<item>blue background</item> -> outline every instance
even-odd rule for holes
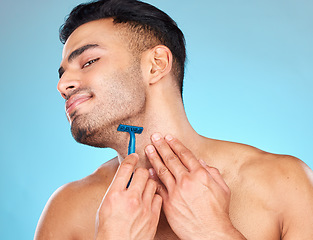
[[[299,157],[312,168],[313,164],[312,154],[313,90],[312,78],[313,74],[313,2],[309,0],[260,0],[256,1],[240,0],[234,1],[190,0],[148,0],[153,4],[162,9],[175,19],[185,34],[187,42],[188,60],[185,82],[184,98],[187,114],[193,126],[200,134],[213,138],[249,144],[270,152],[293,155]],[[58,77],[57,71],[61,58],[62,45],[58,39],[58,30],[65,17],[80,0],[56,0],[52,1],[36,0],[1,1],[0,18],[1,30],[0,47],[1,91],[0,107],[1,111],[0,124],[1,129],[0,152],[1,166],[0,235],[2,239],[32,239],[38,219],[50,195],[61,185],[81,178],[91,173],[102,163],[115,156],[115,152],[108,149],[98,149],[78,144],[72,139],[64,111],[64,102],[56,88]]]

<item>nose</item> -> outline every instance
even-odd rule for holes
[[[79,79],[69,72],[67,72],[63,74],[58,83],[57,88],[61,95],[64,99],[67,99],[70,93],[74,91],[72,90],[78,89],[80,86],[81,82]]]

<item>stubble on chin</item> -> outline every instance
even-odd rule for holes
[[[100,124],[94,124],[94,119],[93,121],[87,116],[83,115],[79,115],[73,119],[71,126],[71,131],[72,135],[77,142],[82,144],[103,148],[109,147],[108,144],[108,140],[107,142],[106,137],[110,136],[112,134],[108,134],[108,130],[104,127],[98,126],[96,126]]]
[[[71,131],[72,135],[77,142],[83,144],[95,147],[104,148],[110,148],[117,149],[117,143],[122,142],[118,139],[117,128],[120,122],[117,118],[112,121],[102,119],[93,115],[93,117],[89,116],[90,114],[77,115],[79,116],[74,117],[71,126]]]
[[[84,120],[82,116],[77,116],[76,118],[75,116],[71,123],[71,132],[74,139],[78,142],[84,144],[88,144],[88,139],[93,136],[90,126],[88,126],[88,122],[85,120]]]

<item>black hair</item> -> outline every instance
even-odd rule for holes
[[[151,5],[137,0],[98,0],[76,6],[67,17],[64,24],[60,28],[60,41],[64,44],[75,29],[84,24],[93,21],[108,18],[113,18],[115,24],[124,24],[130,30],[132,35],[136,35],[136,48],[141,48],[140,51],[146,50],[152,48],[158,44],[162,44],[168,47],[171,51],[173,55],[173,63],[174,75],[177,79],[177,83],[182,93],[186,53],[184,36],[182,32],[178,27],[175,21],[162,11]],[[145,46],[138,46],[140,41]]]

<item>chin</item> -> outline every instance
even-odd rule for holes
[[[98,144],[94,145],[96,144],[91,141],[93,139],[93,135],[88,129],[84,128],[73,128],[72,126],[71,130],[73,138],[79,143],[88,145],[97,147],[101,147]]]
[[[79,143],[95,147],[102,148],[106,148],[111,147],[112,141],[112,137],[116,131],[117,127],[113,124],[100,124],[100,121],[94,121],[86,116],[81,115],[74,118],[71,125],[71,132],[74,139]]]
[[[96,147],[105,147],[104,145],[95,140],[99,137],[97,137],[99,131],[81,116],[77,116],[72,120],[71,125],[71,132],[74,139],[79,143]]]

